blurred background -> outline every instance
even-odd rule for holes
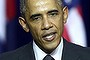
[[[18,22],[18,18],[20,15],[19,6],[19,2],[20,4],[19,0],[0,0],[0,53],[1,53],[13,50],[30,42],[31,40],[32,42],[32,37],[30,33],[26,33],[19,24]],[[90,8],[89,3],[90,5],[90,0],[64,0],[63,3],[68,6],[69,10],[69,14],[67,23],[65,25],[63,37],[67,39],[69,41],[76,44],[86,47],[90,47],[90,24],[89,26],[90,22]]]

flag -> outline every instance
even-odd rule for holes
[[[69,41],[76,44],[86,47],[87,45],[87,44],[86,41],[87,43],[86,39],[86,35],[85,31],[86,33],[85,28],[84,22],[82,16],[83,12],[82,14],[82,9],[80,4],[80,0],[64,0],[64,2],[63,3],[68,6],[69,12],[67,22],[65,25],[65,28],[63,36]]]
[[[1,48],[4,43],[5,43],[6,37],[6,18],[5,15],[6,17],[5,12],[5,8],[2,7],[5,7],[5,0],[0,0],[0,53],[2,49]]]
[[[15,40],[17,40],[16,35],[17,32],[16,31],[17,24],[16,23],[17,20],[16,17],[17,19],[16,14],[17,14],[16,7],[17,3],[16,5],[16,0],[0,0],[0,9],[1,7],[0,12],[0,53],[11,50],[15,49],[17,46],[14,44],[16,44]]]
[[[27,33],[23,30],[18,21],[18,17],[20,16],[19,9],[20,9],[19,6],[19,0],[0,0],[0,9],[1,7],[0,12],[0,53],[13,50],[19,47],[28,43],[32,40],[32,37],[30,33]]]

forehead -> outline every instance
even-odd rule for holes
[[[58,9],[58,2],[57,4],[56,0],[28,0],[27,3],[28,8],[30,13],[35,13],[40,12],[43,11],[41,12],[53,9]],[[60,6],[59,5],[59,7],[60,7]]]

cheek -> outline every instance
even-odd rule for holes
[[[52,22],[55,27],[56,28],[59,35],[61,35],[62,34],[64,25],[63,20],[62,18],[58,18],[52,21]]]
[[[63,19],[61,18],[56,18],[58,19],[54,19],[52,22],[57,29],[61,29],[63,26]]]
[[[30,25],[30,30],[32,31],[30,31],[35,39],[39,39],[37,38],[40,37],[40,28],[39,24],[30,24],[29,27]]]

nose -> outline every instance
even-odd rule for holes
[[[51,22],[48,18],[44,18],[44,20],[43,20],[41,29],[44,30],[48,30],[53,27],[52,23]]]

